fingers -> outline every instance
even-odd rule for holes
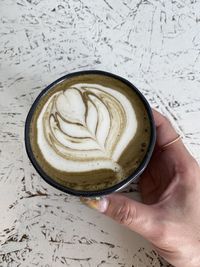
[[[174,164],[171,165],[175,166],[176,173],[177,172],[182,172],[188,169],[188,167],[194,160],[184,145],[181,139],[180,139],[166,147],[168,154],[167,152],[168,161]],[[156,128],[157,137],[156,144],[156,148],[162,149],[166,144],[168,144],[177,138],[178,135],[175,130],[172,126],[169,120],[156,110],[153,110],[153,114],[155,122]]]
[[[159,147],[161,147],[165,145],[175,139],[178,135],[175,130],[172,126],[168,119],[162,115],[162,114],[155,110],[153,110],[153,114],[155,122],[156,128],[157,137],[156,144]]]
[[[83,201],[89,206],[98,210],[119,223],[138,233],[144,237],[150,240],[155,235],[156,231],[156,218],[158,213],[156,209],[151,206],[145,205],[141,203],[135,201],[119,194],[112,194],[98,201],[96,200],[91,200]]]

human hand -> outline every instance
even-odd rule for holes
[[[200,169],[197,163],[184,146],[181,139],[168,146],[164,147],[168,143],[176,139],[177,134],[167,119],[158,112],[153,111],[156,125],[157,135],[156,147],[150,162],[140,179],[139,185],[143,203],[140,203],[119,194],[115,194],[109,195],[99,200],[93,200],[83,199],[83,202],[131,229],[141,235],[152,243],[155,249],[165,260],[177,267],[200,267],[200,173]]]

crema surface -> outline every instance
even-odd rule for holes
[[[122,82],[114,78],[101,75],[90,74],[73,77],[63,81],[50,89],[47,93],[43,95],[39,102],[32,119],[30,131],[31,139],[31,144],[34,155],[40,166],[52,179],[65,186],[73,189],[86,190],[100,190],[111,186],[128,177],[140,164],[145,155],[149,143],[150,135],[150,129],[148,116],[143,103],[135,91]]]

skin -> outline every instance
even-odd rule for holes
[[[81,199],[84,203],[108,216],[132,230],[138,233],[151,242],[155,249],[163,258],[176,267],[200,267],[200,173],[200,169],[196,161],[190,154],[180,139],[172,144],[163,148],[163,146],[176,139],[178,135],[165,117],[156,111],[153,111],[157,133],[157,137],[156,146],[151,160],[140,180],[139,185],[143,203],[139,203],[120,194],[112,194],[99,200],[95,200]]]

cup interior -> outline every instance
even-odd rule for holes
[[[125,187],[130,183],[136,180],[142,173],[146,167],[152,155],[155,144],[156,134],[154,121],[152,111],[149,104],[146,99],[143,95],[135,86],[125,79],[121,77],[108,72],[100,71],[95,71],[92,70],[88,71],[84,71],[72,73],[64,76],[58,79],[45,88],[38,96],[35,100],[31,107],[26,119],[25,126],[25,145],[28,157],[35,168],[42,178],[48,183],[54,187],[62,191],[76,196],[93,197],[97,197],[109,194],[120,190]],[[55,86],[63,81],[72,77],[83,75],[87,75],[94,74],[101,75],[113,78],[118,80],[126,84],[129,88],[135,92],[143,103],[147,112],[150,125],[150,141],[148,145],[147,151],[143,159],[137,169],[133,173],[123,180],[113,186],[101,190],[95,191],[91,191],[75,190],[71,188],[66,187],[57,182],[51,177],[44,172],[44,171],[40,166],[37,161],[32,150],[30,136],[30,124],[36,108],[41,98],[51,90]]]

